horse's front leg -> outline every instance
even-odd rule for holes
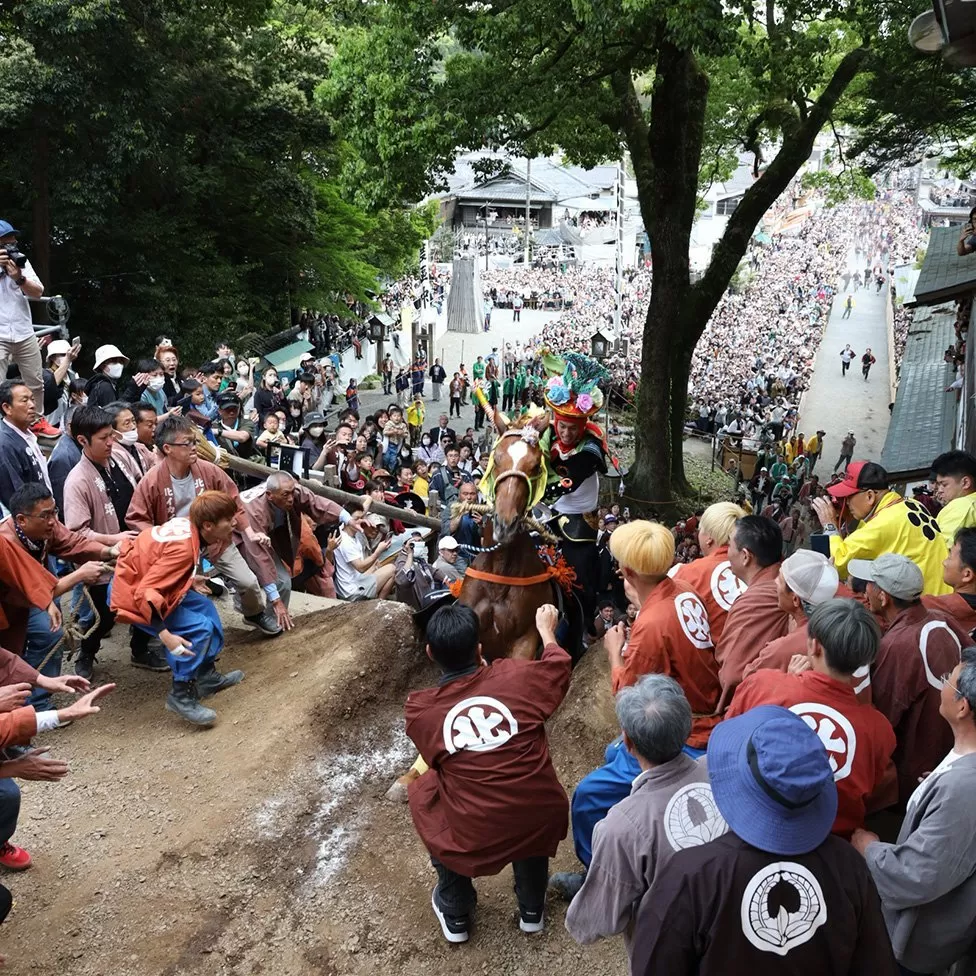
[[[512,659],[529,660],[535,659],[539,646],[539,636],[533,625],[532,630],[528,633],[517,639],[513,644],[510,656]]]

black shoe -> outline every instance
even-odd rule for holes
[[[519,904],[519,926],[521,931],[528,934],[537,934],[543,932],[544,928],[544,910],[532,911],[528,911]]]
[[[431,903],[435,914],[439,922],[444,936],[447,941],[454,944],[465,943],[469,938],[469,916],[454,916],[446,914],[437,904],[437,891],[436,886],[432,893]]]
[[[149,670],[155,672],[166,672],[171,670],[169,665],[164,656],[151,647],[143,651],[138,651],[132,650],[130,662],[133,667]]]
[[[245,622],[258,629],[267,636],[277,636],[282,633],[282,629],[273,613],[266,609],[259,613],[244,617]]]
[[[243,670],[234,670],[223,675],[211,665],[208,671],[198,673],[196,681],[197,690],[200,698],[209,697],[224,689],[240,683],[245,677]]]
[[[81,650],[75,660],[74,667],[76,675],[90,681],[93,674],[93,668],[95,661],[95,654]]]
[[[217,712],[199,703],[197,690],[193,682],[180,682],[174,681],[172,690],[168,696],[165,705],[166,709],[178,715],[193,724],[208,727],[213,725],[217,717]]]

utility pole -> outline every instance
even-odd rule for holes
[[[531,192],[530,171],[531,159],[527,155],[526,160],[526,189],[525,222],[524,261],[524,267],[528,268],[530,261],[531,219]]]
[[[485,227],[486,233],[485,237],[486,241],[486,262],[485,271],[489,271],[489,203],[486,199],[485,208]]]

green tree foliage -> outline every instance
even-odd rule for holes
[[[5,148],[0,187],[4,216],[26,231],[23,243],[51,293],[63,293],[73,305],[72,332],[81,331],[90,352],[98,341],[115,340],[133,355],[147,352],[156,333],[173,334],[190,359],[208,354],[215,339],[287,328],[296,307],[336,307],[348,294],[360,299],[376,287],[378,274],[400,274],[435,225],[430,211],[407,212],[397,202],[365,211],[343,192],[335,175],[354,154],[333,132],[331,120],[315,93],[330,70],[329,20],[315,8],[266,0],[187,3],[175,0],[13,0],[0,6],[0,133]]]
[[[568,4],[543,0],[390,0],[382,4],[348,4],[330,77],[319,90],[355,151],[357,170],[346,174],[363,198],[372,201],[417,198],[435,185],[458,147],[504,146],[518,154],[559,149],[572,161],[590,165],[629,153],[654,257],[654,282],[643,344],[643,365],[635,460],[629,483],[635,496],[661,502],[686,489],[681,449],[691,355],[711,314],[724,293],[763,214],[801,170],[816,138],[844,107],[849,87],[872,67],[871,56],[878,39],[904,44],[904,28],[914,12],[895,0],[784,0],[762,4],[748,0],[572,0]],[[704,275],[692,283],[689,272],[690,236],[702,187],[728,172],[737,151],[754,155],[756,179],[731,217]],[[863,174],[847,176],[854,187],[864,190]]]

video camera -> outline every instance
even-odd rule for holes
[[[27,256],[21,252],[15,244],[3,245],[3,250],[6,254],[7,258],[13,262],[19,269],[23,269],[26,265],[28,260]]]

